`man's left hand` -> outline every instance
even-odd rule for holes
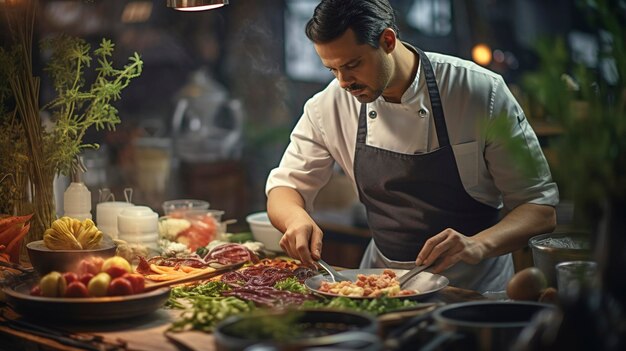
[[[429,264],[436,262],[430,270],[434,273],[438,273],[451,267],[460,261],[463,261],[470,264],[477,264],[484,258],[486,249],[482,243],[474,238],[466,236],[452,229],[448,228],[437,234],[426,241],[422,249],[416,259],[416,265]]]

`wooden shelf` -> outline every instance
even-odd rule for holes
[[[538,137],[545,137],[556,136],[560,135],[564,133],[564,129],[559,125],[551,122],[541,121],[533,121],[529,121],[529,122]]]

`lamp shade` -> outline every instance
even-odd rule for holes
[[[167,0],[167,6],[179,11],[199,11],[208,10],[216,8],[221,7],[229,3],[228,0]]]

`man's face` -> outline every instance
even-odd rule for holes
[[[343,35],[331,42],[322,44],[314,44],[315,49],[323,64],[332,71],[342,87],[348,91],[362,103],[368,103],[377,99],[388,86],[392,76],[393,66],[391,55],[385,52],[381,47],[374,48],[366,44],[357,45],[356,36],[352,30],[348,29]]]

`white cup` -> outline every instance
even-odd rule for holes
[[[118,234],[117,217],[122,210],[126,208],[134,206],[132,203],[127,202],[115,201],[109,202],[101,202],[96,205],[96,219],[97,227],[104,233],[108,234],[113,238],[117,238]]]

